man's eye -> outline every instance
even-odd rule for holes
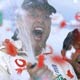
[[[35,18],[39,16],[35,13],[34,13],[30,15],[34,18]]]
[[[49,19],[50,18],[49,15],[47,15],[43,17],[45,19]]]

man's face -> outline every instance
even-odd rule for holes
[[[80,40],[76,40],[78,41],[74,42],[73,47],[74,47],[76,51],[72,56],[72,64],[78,76],[79,74],[80,76]]]
[[[80,53],[74,55],[77,57],[73,60],[73,66],[78,76],[79,74],[80,76]]]
[[[42,9],[44,10],[38,9],[31,9],[25,12],[24,21],[23,19],[22,24],[23,24],[25,25],[20,27],[24,27],[26,32],[26,33],[23,35],[23,39],[25,36],[24,35],[27,35],[26,34],[27,32],[29,37],[30,37],[32,46],[34,50],[34,51],[38,52],[36,51],[40,52],[43,47],[45,47],[45,44],[50,32],[51,20],[49,16],[49,14],[46,10]],[[27,40],[27,37],[26,38]]]
[[[80,41],[78,41],[73,44],[73,45],[76,50],[80,50]]]
[[[76,53],[72,54],[72,64],[78,76],[79,74],[80,76],[80,37],[79,39],[80,35],[76,34],[77,36],[78,37],[74,37],[72,44],[75,50],[75,52]]]

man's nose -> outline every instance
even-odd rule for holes
[[[44,20],[43,17],[38,17],[37,16],[36,21],[42,23],[46,20]]]

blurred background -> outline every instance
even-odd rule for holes
[[[63,41],[66,36],[68,33],[68,32],[72,31],[75,27],[76,26],[78,25],[80,28],[80,0],[48,0],[49,4],[56,8],[57,12],[58,13],[54,14],[52,13],[51,17],[52,19],[51,32],[48,40],[47,43],[48,44],[52,45],[54,48],[56,53],[59,53],[62,48]],[[1,39],[0,37],[0,42],[1,44],[3,40],[4,42],[4,39],[8,38],[11,39],[11,37],[14,33],[14,32],[16,29],[15,21],[16,17],[15,19],[16,14],[15,14],[17,9],[20,8],[23,1],[24,0],[0,0],[0,33]],[[77,16],[78,19],[75,18],[75,17],[78,12],[79,14],[78,18]],[[59,45],[56,45],[57,44]]]

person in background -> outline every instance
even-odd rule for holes
[[[75,29],[71,32],[69,32],[63,43],[63,47],[62,52],[63,57],[66,57],[67,59],[72,65],[75,70],[76,73],[79,79],[80,79],[80,33],[79,28],[77,29],[78,28]]]
[[[53,52],[53,48],[50,46],[46,44],[46,40],[47,40],[50,33],[51,25],[51,20],[50,15],[53,13],[51,12],[56,13],[56,9],[50,5],[49,4],[47,1],[48,0],[24,0],[23,4],[22,5],[17,14],[17,28],[19,32],[17,37],[22,43],[22,45],[20,45],[21,43],[19,43],[15,44],[14,41],[11,41],[7,39],[4,41],[3,46],[0,51],[0,80],[77,80],[76,74],[75,73],[72,67],[68,62],[64,61],[61,57],[57,56],[55,57]]]

